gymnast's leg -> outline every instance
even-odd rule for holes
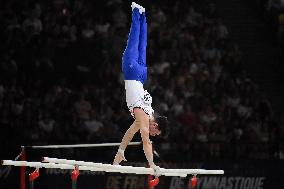
[[[143,71],[140,77],[141,77],[140,80],[142,83],[143,85],[147,78],[147,72],[146,57],[147,39],[147,25],[145,13],[142,13],[140,19],[140,31],[139,44],[138,48],[139,52],[138,63],[142,66],[143,70]]]
[[[139,56],[138,61],[140,65],[146,66],[146,55],[147,39],[147,25],[145,13],[144,12],[141,16],[140,21],[140,31],[139,44],[138,48],[139,52]]]
[[[132,12],[132,21],[130,31],[128,38],[127,45],[125,50],[123,54],[122,61],[122,70],[126,81],[127,80],[133,80],[137,79],[137,73],[133,73],[136,71],[132,69],[136,67],[135,64],[139,63],[138,62],[138,58],[139,54],[138,49],[139,44],[140,28],[140,14],[138,9],[136,8],[134,8]]]

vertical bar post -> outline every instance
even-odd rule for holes
[[[34,181],[30,181],[29,184],[29,189],[33,189],[34,187]]]
[[[153,176],[152,175],[148,175],[148,180],[147,178],[148,184],[148,189],[153,189],[155,188],[149,185],[151,184],[149,184],[152,179],[153,181]]]
[[[197,186],[197,182],[198,182],[196,174],[195,176],[194,174],[190,180],[190,185],[192,189],[195,189]]]
[[[76,180],[72,180],[72,189],[76,189],[77,187],[77,181]]]
[[[29,176],[29,189],[33,189],[34,187],[34,180],[38,178],[39,176],[39,169],[37,168],[33,171],[35,172],[30,173]]]
[[[24,166],[23,165],[20,169],[20,188],[22,189],[26,189],[26,179],[25,181],[26,167]],[[20,156],[21,161],[26,161],[26,152],[24,148],[22,148],[22,152],[21,157]]]
[[[76,165],[74,169],[71,174],[72,185],[72,189],[77,189],[77,180],[80,173],[79,170],[78,166]]]

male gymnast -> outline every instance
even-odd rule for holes
[[[153,154],[152,143],[149,138],[150,136],[165,135],[168,124],[167,117],[154,115],[154,111],[151,106],[152,102],[152,97],[143,87],[143,85],[147,79],[146,51],[147,41],[147,26],[145,12],[145,8],[133,2],[131,6],[132,8],[132,22],[126,48],[123,54],[122,61],[122,70],[125,82],[126,98],[127,105],[131,114],[135,120],[128,130],[125,133],[115,157],[113,161],[113,165],[118,165],[122,161],[126,161],[124,154],[124,152],[127,146],[132,139],[136,132],[140,131],[144,153],[151,169],[153,167],[155,176],[160,176],[160,168],[153,162]]]

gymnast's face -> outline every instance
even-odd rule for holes
[[[161,130],[160,132],[158,124],[154,121],[154,120],[150,120],[149,125],[149,134],[152,136],[156,136],[161,134]]]

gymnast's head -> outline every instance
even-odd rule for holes
[[[149,134],[152,136],[159,136],[163,138],[166,138],[168,136],[169,132],[168,120],[167,117],[158,115],[154,115],[153,119],[150,119],[149,130]]]

